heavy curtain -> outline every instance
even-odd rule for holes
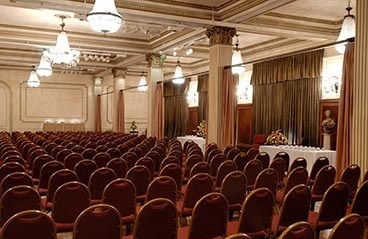
[[[95,117],[95,131],[97,132],[101,132],[102,128],[101,123],[101,97],[99,94],[96,99]]]
[[[155,135],[158,139],[162,139],[163,137],[163,88],[162,83],[158,83],[160,84],[156,84],[155,95],[155,113],[154,111],[155,117],[154,122],[155,122],[153,135]]]
[[[200,123],[203,120],[207,120],[208,104],[208,98],[207,94],[208,90],[208,86],[209,74],[205,74],[203,75],[199,75],[198,78],[198,82],[197,91],[199,95],[198,107],[199,109],[198,113],[199,118],[198,118]]]
[[[278,129],[282,130],[288,138],[289,143],[297,144],[302,141],[306,144],[313,146],[318,146],[319,126],[318,118],[319,114],[319,102],[321,94],[321,80],[322,70],[323,50],[320,50],[260,63],[254,65],[251,83],[254,85],[253,98],[253,132],[256,134],[268,134]]]
[[[120,132],[124,132],[125,130],[125,110],[124,95],[124,91],[120,89],[118,99],[117,116],[117,131]]]
[[[339,176],[344,168],[351,163],[351,152],[350,148],[351,142],[352,112],[352,105],[354,74],[354,59],[355,43],[348,43],[345,52],[343,66],[342,82],[340,94],[339,107],[338,121],[337,136],[337,153],[336,157],[337,167],[337,172]]]
[[[221,91],[222,105],[222,113],[221,118],[222,116],[221,126],[222,124],[221,131],[221,142],[220,146],[223,150],[227,145],[235,145],[235,124],[236,102],[236,98],[235,89],[236,85],[230,68],[228,69],[224,69],[223,74],[222,87]]]
[[[171,82],[164,83],[164,102],[165,106],[164,115],[164,135],[169,138],[174,138],[178,136],[186,135],[186,127],[189,113],[188,112],[188,105],[186,99],[186,94],[189,87],[189,79],[186,79],[184,83],[180,85],[175,84]]]

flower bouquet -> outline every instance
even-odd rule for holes
[[[197,136],[205,138],[206,136],[206,121],[204,120],[203,119],[197,127],[197,131],[196,132]]]
[[[276,145],[276,146],[280,145],[284,145],[288,144],[288,140],[284,134],[282,133],[280,129],[274,131],[267,137],[266,142],[269,145]]]

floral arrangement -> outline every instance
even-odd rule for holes
[[[202,120],[197,127],[197,131],[196,132],[197,136],[205,138],[206,136],[206,121],[204,120]]]
[[[267,137],[266,142],[267,144],[272,145],[284,145],[288,144],[288,140],[284,134],[282,133],[280,129],[274,131]]]

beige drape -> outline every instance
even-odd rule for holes
[[[223,77],[221,93],[222,103],[222,113],[221,118],[222,116],[221,126],[222,124],[221,131],[221,139],[220,146],[223,150],[226,146],[235,144],[235,121],[236,105],[235,82],[230,68],[228,69],[224,69],[223,73]]]
[[[322,70],[323,50],[316,51],[256,64],[253,66],[252,82],[254,86],[253,95],[253,103],[252,107],[253,111],[253,132],[256,134],[268,134],[280,128],[285,133],[290,143],[298,144],[303,139],[304,143],[313,146],[318,146],[319,124],[318,118],[319,114],[319,101],[321,94],[321,78]]]
[[[339,107],[338,121],[337,136],[337,153],[336,157],[337,163],[337,172],[339,176],[343,169],[350,164],[351,160],[351,152],[350,148],[351,142],[352,112],[352,104],[354,76],[354,53],[355,43],[348,43],[345,52],[343,66],[342,82],[340,94]]]
[[[203,120],[207,120],[208,104],[208,96],[207,94],[208,90],[208,86],[209,74],[205,74],[203,75],[199,75],[198,78],[198,82],[197,91],[199,95],[198,108],[199,108],[198,115],[199,122],[201,122]]]
[[[96,132],[100,132],[102,131],[101,120],[101,97],[99,94],[96,99],[95,117],[95,130]]]
[[[163,84],[161,83],[157,84],[156,83],[155,96],[155,118],[154,122],[155,122],[153,135],[157,137],[158,139],[162,139],[163,137]]]
[[[118,98],[117,115],[117,131],[120,132],[124,132],[125,130],[125,110],[124,95],[124,91],[120,89]]]

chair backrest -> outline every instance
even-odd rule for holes
[[[307,168],[307,160],[303,157],[299,157],[295,158],[290,167],[289,172],[293,171],[295,168],[300,167]]]
[[[234,158],[234,162],[236,163],[238,170],[243,171],[245,166],[250,160],[249,156],[245,152],[241,152]]]
[[[117,178],[111,182],[105,187],[102,198],[102,203],[110,205],[114,207],[119,211],[122,218],[132,216],[132,219],[135,219],[136,213],[136,190],[134,184],[130,180],[121,178]]]
[[[83,184],[88,185],[89,179],[91,175],[97,168],[97,166],[95,162],[90,159],[84,159],[76,164],[74,168],[74,170],[78,176],[80,182],[85,183]]]
[[[82,154],[85,149],[83,146],[79,145],[75,145],[75,146],[71,148],[72,151],[76,153]]]
[[[47,154],[43,154],[36,157],[33,163],[32,172],[32,178],[37,179],[39,179],[40,175],[40,173],[42,166],[46,164],[48,162],[54,160],[54,159],[51,155]]]
[[[278,238],[281,239],[315,239],[315,234],[316,234],[313,228],[310,223],[306,222],[296,222],[288,227]]]
[[[228,210],[228,203],[224,195],[217,193],[209,193],[201,198],[196,204],[194,208],[192,216],[192,220],[190,226],[188,239],[210,238],[225,237],[227,232]]]
[[[321,168],[322,168],[327,165],[329,165],[329,159],[327,157],[323,156],[322,156],[318,158],[317,158],[315,162],[313,163],[312,168],[310,174],[310,180],[314,180],[316,178],[317,174]]]
[[[23,185],[33,187],[34,185],[32,178],[27,174],[24,172],[14,172],[16,173],[12,173],[7,176],[1,181],[0,188],[0,195],[3,195],[4,192],[13,187]]]
[[[159,176],[168,176],[172,178],[175,181],[178,195],[179,195],[181,191],[181,187],[183,178],[182,175],[182,171],[181,167],[177,164],[176,163],[172,163],[167,165],[160,171]]]
[[[340,219],[338,223],[334,226],[330,234],[329,235],[328,239],[344,239],[348,238],[353,239],[364,239],[366,238],[365,227],[365,223],[362,217],[358,214],[353,213],[355,214],[350,214]]]
[[[119,158],[121,155],[120,151],[118,149],[114,148],[110,148],[105,152],[110,155],[111,158]]]
[[[199,200],[200,198],[209,193],[213,192],[214,187],[213,182],[210,176],[210,175],[203,173],[199,173],[194,176],[188,181],[186,190],[184,195],[183,204],[183,208],[181,209],[188,208],[193,209],[195,205]]]
[[[71,181],[73,182],[68,182],[60,186],[56,191],[53,198],[53,202],[52,207],[51,216],[56,223],[74,223],[76,219],[82,211],[89,207],[91,199],[89,191],[86,185],[82,183],[75,181]]]
[[[254,190],[260,188],[267,188],[272,192],[275,197],[276,195],[277,188],[278,182],[278,174],[276,170],[272,168],[266,168],[259,173],[256,179],[254,186]]]
[[[286,184],[284,190],[285,194],[289,191],[294,187],[300,184],[308,185],[308,172],[306,168],[302,167],[298,167],[291,171],[287,178]]]
[[[273,193],[269,189],[265,188],[260,188],[253,191],[248,195],[243,204],[239,221],[239,225],[238,232],[246,233],[250,236],[257,235],[264,236],[266,239],[271,228],[273,211],[275,203],[275,199]]]
[[[266,152],[259,152],[255,157],[255,159],[257,159],[261,161],[263,165],[263,169],[265,169],[269,167],[270,161],[270,157],[268,153]]]
[[[222,153],[221,150],[220,150],[217,148],[213,149],[208,153],[208,155],[206,161],[207,162],[210,164],[211,161],[214,156],[218,154]]]
[[[160,169],[162,170],[166,165],[173,163],[180,165],[180,162],[178,158],[174,156],[169,156],[165,157],[162,161],[160,165]]]
[[[228,160],[234,160],[236,156],[240,153],[241,153],[240,149],[239,148],[235,148],[235,147],[231,149],[226,153],[224,151],[224,153],[227,157]]]
[[[138,159],[138,156],[133,152],[129,151],[125,153],[120,157],[123,159],[127,162],[128,166],[128,170],[135,166],[135,164]]]
[[[42,166],[40,173],[40,178],[38,186],[39,189],[47,189],[49,180],[52,174],[59,170],[64,169],[64,164],[61,162],[55,160],[48,162]]]
[[[88,159],[92,160],[92,159],[97,153],[97,151],[93,148],[89,148],[85,147],[87,148],[82,152],[82,155],[84,159]]]
[[[191,170],[189,176],[189,178],[191,178],[195,175],[199,173],[205,173],[210,174],[210,165],[206,162],[202,161],[204,162],[200,162],[194,165]]]
[[[69,149],[64,149],[60,151],[59,151],[56,156],[55,159],[61,162],[64,162],[65,157],[70,154],[74,152]]]
[[[72,170],[74,170],[75,165],[79,162],[85,159],[83,157],[81,154],[73,152],[73,153],[70,154],[66,156],[64,160],[64,164],[65,168]]]
[[[226,237],[225,239],[252,239],[251,237],[244,233],[236,233],[238,234],[233,234]]]
[[[8,155],[10,156],[6,156],[3,160],[2,163],[15,162],[19,163],[20,164],[25,167],[26,166],[26,162],[24,158],[22,156],[18,155]]]
[[[127,173],[126,178],[132,181],[136,188],[136,196],[138,196],[145,195],[149,184],[151,181],[151,174],[149,170],[145,166],[141,165],[137,165],[130,169]]]
[[[160,176],[156,178],[149,184],[149,185],[147,189],[146,198],[146,202],[150,201],[150,200],[158,198],[166,198],[170,200],[174,203],[176,203],[177,193],[177,186],[175,180],[168,176]]]
[[[279,152],[274,156],[274,159],[278,158],[282,158],[285,162],[285,171],[287,172],[289,169],[290,161],[290,157],[288,153],[283,151]]]
[[[218,168],[215,180],[215,187],[217,188],[221,187],[221,185],[223,181],[224,178],[230,173],[237,170],[237,167],[235,163],[231,160],[227,160],[223,162]]]
[[[257,159],[252,159],[254,160],[249,161],[245,167],[244,168],[243,172],[247,178],[248,187],[253,187],[255,183],[256,179],[258,175],[262,170],[263,169],[263,165],[262,162]]]
[[[99,153],[101,152],[105,152],[110,148],[105,145],[99,145],[96,147],[96,151]],[[103,143],[105,142],[100,142]]]
[[[323,197],[318,216],[318,221],[330,222],[331,221],[337,221],[345,215],[349,196],[349,186],[345,183],[340,181],[335,183],[328,188]]]
[[[141,158],[137,161],[135,165],[142,165],[148,168],[150,172],[152,178],[153,178],[155,171],[155,162],[149,157],[143,157]]]
[[[106,167],[107,164],[111,159],[110,155],[105,152],[100,152],[96,154],[92,159],[96,164],[98,169],[99,168]]]
[[[18,172],[25,172],[25,168],[20,164],[16,162],[8,162],[10,163],[6,163],[2,165],[1,164],[0,171],[0,182],[8,175],[11,173]]]
[[[311,190],[312,191],[312,195],[324,195],[324,194],[327,190],[335,181],[336,176],[336,172],[335,168],[331,165],[327,165],[323,167],[322,167],[317,174]]]
[[[73,232],[73,239],[99,239],[103,238],[114,239],[122,239],[121,221],[121,217],[118,210],[112,206],[105,204],[98,204],[89,207],[82,212],[78,217],[74,225]]]
[[[229,145],[228,145],[224,148],[223,152],[227,157],[227,155],[230,150],[235,148],[235,146],[231,144]]]
[[[368,202],[367,204],[368,198],[368,181],[366,181],[361,184],[356,193],[353,201],[351,207],[351,213],[356,213],[362,216],[365,220],[368,219]]]
[[[33,164],[35,159],[39,156],[44,154],[48,154],[47,153],[43,148],[41,148],[30,152],[28,159],[27,157],[28,164],[28,168],[31,172],[33,169]]]
[[[91,194],[91,199],[94,200],[98,200],[102,199],[102,195],[105,187],[112,181],[117,178],[116,177],[115,172],[111,169],[109,168],[103,167],[95,170],[91,175],[88,183],[88,187]]]
[[[205,153],[204,158],[206,162],[209,162],[210,158],[209,160],[209,157],[212,151],[216,150],[216,154],[217,152],[221,152],[218,148],[216,144],[211,144],[207,145]]]
[[[185,178],[189,177],[190,171],[193,167],[196,164],[203,161],[203,157],[199,156],[201,155],[195,154],[190,156],[189,156],[186,161],[186,163],[184,169],[184,176]]]
[[[20,186],[16,186],[8,190],[1,196],[0,201],[0,226],[3,226],[6,221],[11,217],[16,214],[23,211],[30,210],[41,210],[42,208],[41,203],[41,199],[39,194],[33,187],[27,186],[22,185]]]
[[[49,180],[47,191],[46,200],[46,202],[52,202],[55,192],[59,187],[65,183],[73,181],[78,181],[78,177],[76,173],[73,171],[69,169],[61,169],[52,174]]]
[[[35,238],[40,239],[56,239],[57,237],[56,226],[52,219],[45,213],[38,210],[28,210],[17,214],[10,218],[4,225],[1,231],[0,239],[5,239],[9,238],[14,239]]]
[[[278,178],[279,182],[277,183],[280,185],[282,184],[285,176],[286,164],[285,160],[284,160],[281,158],[276,158],[274,159],[273,159],[269,167],[270,168],[275,169],[275,170],[278,174]]]
[[[158,198],[160,199],[155,199],[148,202],[142,207],[137,216],[133,234],[133,238],[137,239],[139,238],[162,239],[177,239],[177,212],[175,204],[171,201],[167,199],[163,198]]]
[[[124,160],[120,158],[113,158],[108,162],[106,167],[109,168],[111,168],[115,173],[117,178],[124,178],[126,175],[127,170],[128,166],[125,160]]]
[[[294,187],[287,193],[285,197],[281,208],[278,222],[276,228],[275,232],[275,236],[280,234],[282,232],[289,226],[296,222],[303,221],[308,221],[309,210],[311,201],[311,193],[309,187],[301,184]]]
[[[245,175],[240,171],[233,171],[226,175],[222,182],[220,191],[226,198],[230,207],[237,204],[242,204],[245,198],[246,193],[247,179]]]
[[[360,178],[361,170],[359,166],[355,164],[351,164],[344,169],[340,177],[340,181],[344,182],[348,185],[350,193],[352,194],[352,196],[354,195],[357,188],[358,184]]]
[[[160,153],[156,151],[150,151],[144,156],[150,158],[153,160],[155,166],[154,171],[154,172],[158,172],[160,169],[160,165],[161,163],[163,158],[162,157]]]
[[[254,147],[250,148],[247,152],[248,157],[249,155],[250,160],[256,159],[255,158],[259,152],[259,149],[257,147]]]

